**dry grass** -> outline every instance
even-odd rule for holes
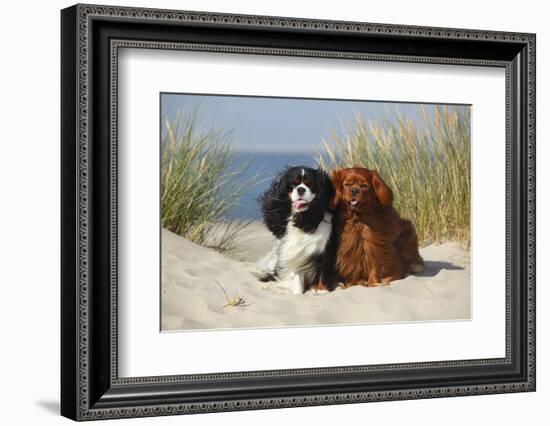
[[[461,241],[469,245],[470,237],[470,109],[466,107],[460,108],[436,107],[434,114],[427,114],[423,107],[419,107],[423,112],[424,125],[415,125],[413,121],[400,115],[390,122],[366,122],[361,116],[340,135],[333,132],[329,140],[323,141],[323,151],[320,155],[320,165],[328,170],[337,166],[344,167],[359,166],[377,170],[394,191],[394,205],[401,215],[412,220],[416,227],[421,243],[440,242],[447,240]]]
[[[213,247],[220,251],[231,251],[234,247],[235,238],[249,222],[237,222],[226,219],[224,215],[234,206],[236,201],[255,183],[256,177],[240,183],[235,183],[242,172],[247,168],[250,159],[234,166],[235,153],[231,147],[232,135],[230,131],[211,130],[204,131],[198,126],[199,118],[197,110],[187,115],[178,117],[172,122],[165,120],[161,145],[161,226],[201,245]]]

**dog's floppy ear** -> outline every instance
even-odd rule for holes
[[[317,173],[319,186],[320,186],[318,195],[319,201],[324,208],[325,209],[330,206],[332,206],[332,201],[334,197],[335,192],[332,181],[329,175],[325,170],[320,167],[318,167],[316,171]]]
[[[344,172],[344,168],[337,168],[332,171],[331,176],[333,186],[335,190],[330,204],[331,208],[336,208],[341,201],[342,197],[342,187]]]
[[[268,228],[273,234],[278,239],[282,238],[286,232],[287,221],[291,213],[291,207],[288,195],[288,181],[287,174],[289,169],[287,167],[273,179],[269,187],[258,199],[264,222]]]
[[[393,193],[390,187],[387,185],[376,171],[372,171],[372,184],[376,195],[381,204],[386,205],[391,205],[393,201]]]

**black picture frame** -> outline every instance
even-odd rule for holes
[[[347,22],[87,5],[76,5],[61,11],[61,81],[62,85],[61,150],[62,233],[61,302],[61,414],[75,420],[83,420],[256,409],[530,391],[535,391],[535,34]],[[503,67],[506,71],[506,230],[506,354],[505,358],[421,363],[354,366],[182,376],[119,378],[117,352],[117,169],[116,130],[117,48],[124,46],[164,49],[186,48],[272,55],[291,55],[366,60]]]

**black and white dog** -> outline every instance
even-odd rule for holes
[[[273,180],[270,187],[259,199],[264,223],[277,239],[275,246],[269,254],[257,264],[257,275],[261,281],[278,281],[277,285],[287,288],[293,294],[301,294],[310,289],[316,293],[329,291],[334,288],[334,261],[336,242],[333,234],[332,215],[329,210],[329,205],[334,193],[331,179],[323,170],[301,167],[288,167]]]

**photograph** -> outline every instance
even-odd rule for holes
[[[161,269],[160,274],[160,331],[165,332],[352,325],[385,324],[425,321],[471,321],[471,105],[373,100],[299,98],[162,92],[159,96],[160,222]]]

